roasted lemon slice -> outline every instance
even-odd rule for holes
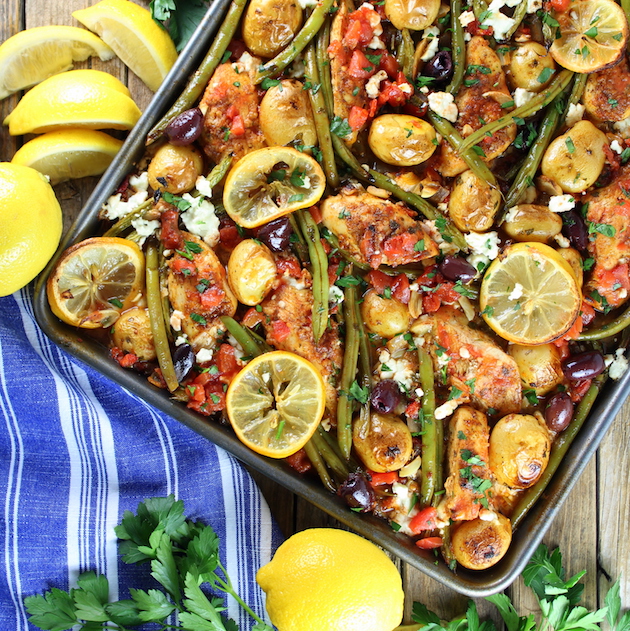
[[[142,296],[145,275],[144,256],[141,250],[134,242],[121,238],[95,237],[80,242],[65,251],[48,280],[47,287],[47,295],[50,307],[55,315],[68,324],[84,328],[97,328],[109,326],[115,322],[120,312],[134,305]]]
[[[266,147],[249,153],[239,160],[228,174],[225,185],[223,199],[225,209],[229,216],[239,225],[245,228],[254,228],[298,209],[310,207],[318,202],[322,196],[325,188],[325,176],[319,164],[309,155],[288,147]]]
[[[628,36],[628,24],[623,10],[614,0],[583,0],[572,2],[567,10],[552,14],[558,23],[557,37],[549,50],[557,63],[572,71],[580,73],[589,73],[601,70],[614,64],[624,54]]]
[[[550,342],[562,336],[572,325],[578,315],[581,304],[581,295],[575,276],[569,265],[556,250],[542,243],[530,242],[514,244],[508,247],[493,261],[486,272],[481,285],[480,298],[481,313],[488,325],[499,335],[510,342],[525,345],[536,345]]]
[[[296,452],[306,444],[317,428],[323,415],[325,406],[325,387],[321,374],[313,364],[299,356],[285,351],[274,351],[256,357],[239,372],[231,383],[227,392],[226,403],[228,416],[235,432],[241,441],[255,452],[273,458],[284,458]]]

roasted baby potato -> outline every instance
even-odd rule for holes
[[[159,189],[174,194],[180,194],[192,190],[198,177],[203,173],[203,159],[200,153],[191,145],[177,146],[167,143],[157,150],[148,167],[149,184],[155,190]]]
[[[450,217],[459,229],[465,231],[484,232],[491,228],[496,214],[501,204],[501,194],[498,188],[494,187],[478,176],[471,170],[466,170],[457,177],[448,203],[448,209]]]
[[[509,76],[514,87],[521,88],[533,92],[538,92],[548,85],[554,75],[555,67],[555,62],[544,46],[538,42],[530,41],[521,45],[512,53],[509,68]]]
[[[583,260],[581,254],[575,249],[570,247],[568,248],[561,248],[557,251],[569,264],[574,274],[581,291],[583,284],[583,279],[584,275],[583,268]]]
[[[361,423],[354,423],[353,438],[353,445],[362,461],[370,470],[377,472],[385,472],[398,470],[408,462],[412,452],[412,437],[409,429],[405,423],[396,416],[377,413],[371,413],[368,429],[363,428]]]
[[[249,306],[259,305],[272,288],[277,277],[276,265],[271,251],[263,244],[253,239],[246,239],[237,244],[229,258],[228,265],[228,282],[237,299],[242,303]]]
[[[437,147],[435,130],[429,123],[417,117],[403,114],[386,114],[376,118],[371,124],[368,139],[369,145],[375,155],[385,163],[396,166],[415,166],[429,159]]]
[[[148,311],[145,307],[135,307],[123,312],[115,323],[113,334],[113,344],[124,351],[135,354],[140,361],[150,361],[155,360],[156,356]]]
[[[368,329],[375,334],[388,339],[406,332],[410,326],[411,318],[407,306],[394,297],[388,298],[379,295],[374,289],[370,289],[364,296],[363,300],[360,307],[363,320]]]
[[[605,134],[594,126],[590,121],[583,120],[578,122],[566,132],[551,142],[543,157],[542,164],[542,173],[557,182],[565,193],[578,193],[584,191],[595,183],[601,174],[605,161],[604,146],[608,143]]]
[[[543,421],[532,415],[524,414],[511,414],[502,418],[495,426],[490,434],[489,459],[489,466],[495,477],[499,482],[511,488],[518,489],[525,489],[535,484],[544,471],[548,463],[551,446],[551,441],[549,433]]]
[[[498,562],[504,556],[508,549],[512,538],[512,528],[509,519],[499,513],[494,513],[494,520],[488,521],[479,518],[464,522],[453,531],[451,543],[452,551],[459,564],[469,569],[478,570],[487,569]]]
[[[261,57],[268,58],[274,57],[278,53],[289,43],[300,27],[302,20],[302,10],[300,4],[295,0],[251,0],[243,21],[242,33],[245,44],[252,53]]]
[[[529,204],[522,204],[512,208],[507,215],[503,225],[505,232],[516,241],[549,243],[562,229],[562,220],[558,214],[550,211],[544,206]]]
[[[282,80],[280,84],[270,87],[265,94],[261,102],[259,111],[260,125],[268,145],[284,146],[295,140],[299,140],[302,145],[312,146],[317,144],[317,137],[313,115],[308,95],[300,81],[292,79],[290,80]]]
[[[552,390],[563,381],[563,374],[561,366],[561,358],[557,347],[553,344],[546,344],[535,346],[526,346],[514,344],[509,347],[509,353],[515,360],[523,383],[523,387],[527,389],[535,389],[537,396],[544,396]]]
[[[440,0],[385,0],[385,12],[388,18],[397,29],[407,28],[411,30],[421,30],[426,28],[434,22],[438,15],[440,4]]]

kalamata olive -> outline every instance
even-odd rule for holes
[[[582,251],[586,250],[589,241],[587,228],[583,219],[579,213],[573,210],[567,212],[561,213],[562,220],[563,222],[562,233],[571,243],[576,249]]]
[[[375,502],[375,493],[365,477],[362,473],[350,473],[347,479],[341,485],[338,490],[338,495],[342,497],[350,507],[360,509],[360,512],[367,512],[373,509]]]
[[[446,51],[440,51],[426,63],[423,69],[422,74],[426,76],[431,77],[439,81],[445,81],[449,79],[453,70],[453,65],[450,52]]]
[[[469,262],[462,258],[455,256],[447,255],[439,265],[438,268],[444,277],[449,280],[454,281],[460,280],[462,283],[466,283],[472,280],[476,274],[476,270]]]
[[[377,383],[373,389],[370,398],[370,403],[375,410],[383,414],[387,414],[393,412],[396,408],[403,400],[403,396],[397,383],[393,380],[389,379],[385,379]]]
[[[270,248],[272,252],[280,252],[287,249],[289,246],[292,229],[289,219],[285,216],[274,220],[260,227],[257,232],[257,238]]]
[[[598,351],[588,351],[567,357],[562,363],[562,369],[566,377],[572,381],[578,381],[588,379],[592,379],[604,371],[605,367],[605,363],[603,355]]]
[[[165,129],[165,134],[169,140],[173,145],[187,145],[192,143],[200,136],[203,125],[203,115],[200,109],[198,107],[186,110],[174,118]]]
[[[184,380],[191,370],[195,361],[195,355],[191,346],[187,344],[183,344],[176,347],[172,354],[172,358],[176,376],[178,381],[180,382]]]
[[[574,410],[574,405],[569,395],[565,392],[558,392],[549,398],[544,412],[545,422],[550,430],[556,432],[561,432],[569,425],[572,419]]]

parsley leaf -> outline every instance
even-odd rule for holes
[[[353,132],[347,120],[342,118],[338,116],[334,116],[331,122],[330,127],[330,132],[341,138],[344,138],[348,136]]]
[[[182,50],[190,38],[196,28],[204,16],[208,8],[208,2],[201,0],[151,0],[149,8],[153,18],[164,26],[168,31],[175,45],[178,52]]]
[[[350,387],[347,395],[348,399],[352,399],[357,401],[362,404],[366,404],[369,399],[369,388],[366,386],[361,387],[355,379]]]

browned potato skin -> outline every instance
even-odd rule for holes
[[[376,269],[381,265],[398,266],[420,261],[437,255],[439,251],[436,243],[430,236],[422,224],[411,217],[407,208],[401,204],[377,197],[368,193],[358,193],[353,189],[334,196],[327,197],[320,206],[323,224],[337,236],[341,249],[345,250],[355,259]],[[415,249],[415,244],[423,241],[423,248]],[[405,247],[395,246],[400,240]]]
[[[495,216],[501,204],[501,194],[498,188],[494,188],[480,178],[472,170],[466,170],[456,178],[448,203],[449,216],[457,227],[463,231],[485,232],[492,227]]]
[[[276,281],[277,271],[275,261],[271,252],[265,245],[253,239],[246,239],[237,244],[230,256],[228,263],[228,283],[239,301],[244,304],[250,306],[258,305],[271,290]]]
[[[506,553],[510,545],[512,537],[512,531],[511,522],[503,515],[496,513],[496,519],[492,521],[484,521],[478,518],[473,520],[464,522],[453,531],[451,542],[452,551],[458,563],[469,569],[476,570],[484,570],[496,564]]]
[[[159,148],[152,159],[148,167],[149,184],[155,190],[159,189],[174,194],[180,194],[192,190],[198,177],[203,173],[203,159],[200,153],[192,146],[177,146],[167,143]]]
[[[511,209],[503,224],[503,228],[508,235],[517,241],[526,242],[534,241],[544,243],[549,243],[562,229],[562,220],[558,214],[549,211],[547,207],[530,204],[522,204]]]
[[[526,346],[514,344],[509,347],[509,353],[516,361],[524,387],[534,389],[539,397],[546,395],[564,380],[561,364],[561,358],[558,348],[553,344],[545,344],[537,346]]]
[[[113,338],[113,344],[124,351],[135,354],[140,361],[153,361],[156,357],[148,312],[147,308],[135,307],[122,313],[114,325]]]
[[[373,333],[382,337],[389,339],[397,335],[405,333],[409,328],[411,320],[409,310],[406,305],[393,297],[387,298],[380,296],[374,289],[370,289],[363,297],[363,300],[360,306],[362,318],[367,328]]]
[[[551,446],[551,439],[545,424],[535,416],[523,414],[512,414],[502,418],[494,427],[490,436],[489,459],[490,469],[499,482],[511,488],[518,489],[527,489],[536,483],[544,471],[548,463]]]
[[[379,473],[398,470],[404,466],[411,456],[412,450],[412,438],[409,428],[400,418],[391,415],[372,413],[370,417],[369,430],[363,435],[360,423],[354,423],[353,438],[353,444],[357,453],[368,469]]]
[[[620,121],[630,116],[630,67],[627,56],[624,55],[623,59],[615,66],[595,73],[589,74],[583,95],[582,100],[588,114],[599,121]]]
[[[459,111],[459,117],[454,127],[461,133],[468,135],[482,126],[480,119],[486,122],[490,122],[502,117],[505,111],[496,100],[483,94],[491,92],[499,92],[505,94],[508,99],[512,98],[506,83],[506,79],[499,57],[482,36],[473,36],[467,45],[466,66],[484,66],[491,70],[488,75],[477,71],[465,78],[479,81],[475,85],[461,87],[455,100]],[[484,161],[488,162],[500,156],[512,143],[516,136],[516,125],[512,124],[494,133],[492,137],[486,137],[479,143],[485,154]],[[442,142],[440,155],[436,168],[444,177],[453,177],[468,169],[467,165],[453,150],[447,142]]]
[[[310,146],[317,145],[317,135],[309,97],[300,80],[282,80],[280,85],[273,86],[267,90],[260,104],[260,125],[268,145],[273,146],[284,146],[295,140],[299,140],[304,145]]]
[[[512,53],[510,61],[510,71],[509,78],[514,86],[534,92],[539,92],[551,82],[552,74],[546,81],[541,83],[538,79],[541,73],[546,67],[555,71],[555,62],[544,46],[537,42],[527,42],[516,49]]]
[[[302,22],[302,10],[299,4],[294,0],[251,0],[244,18],[242,32],[245,45],[255,55],[266,58],[274,57],[289,43],[299,29]]]
[[[378,117],[372,121],[369,133],[368,142],[374,154],[385,163],[396,166],[416,166],[429,159],[437,148],[436,133],[433,127],[425,121],[414,116],[402,114],[386,114]]]

